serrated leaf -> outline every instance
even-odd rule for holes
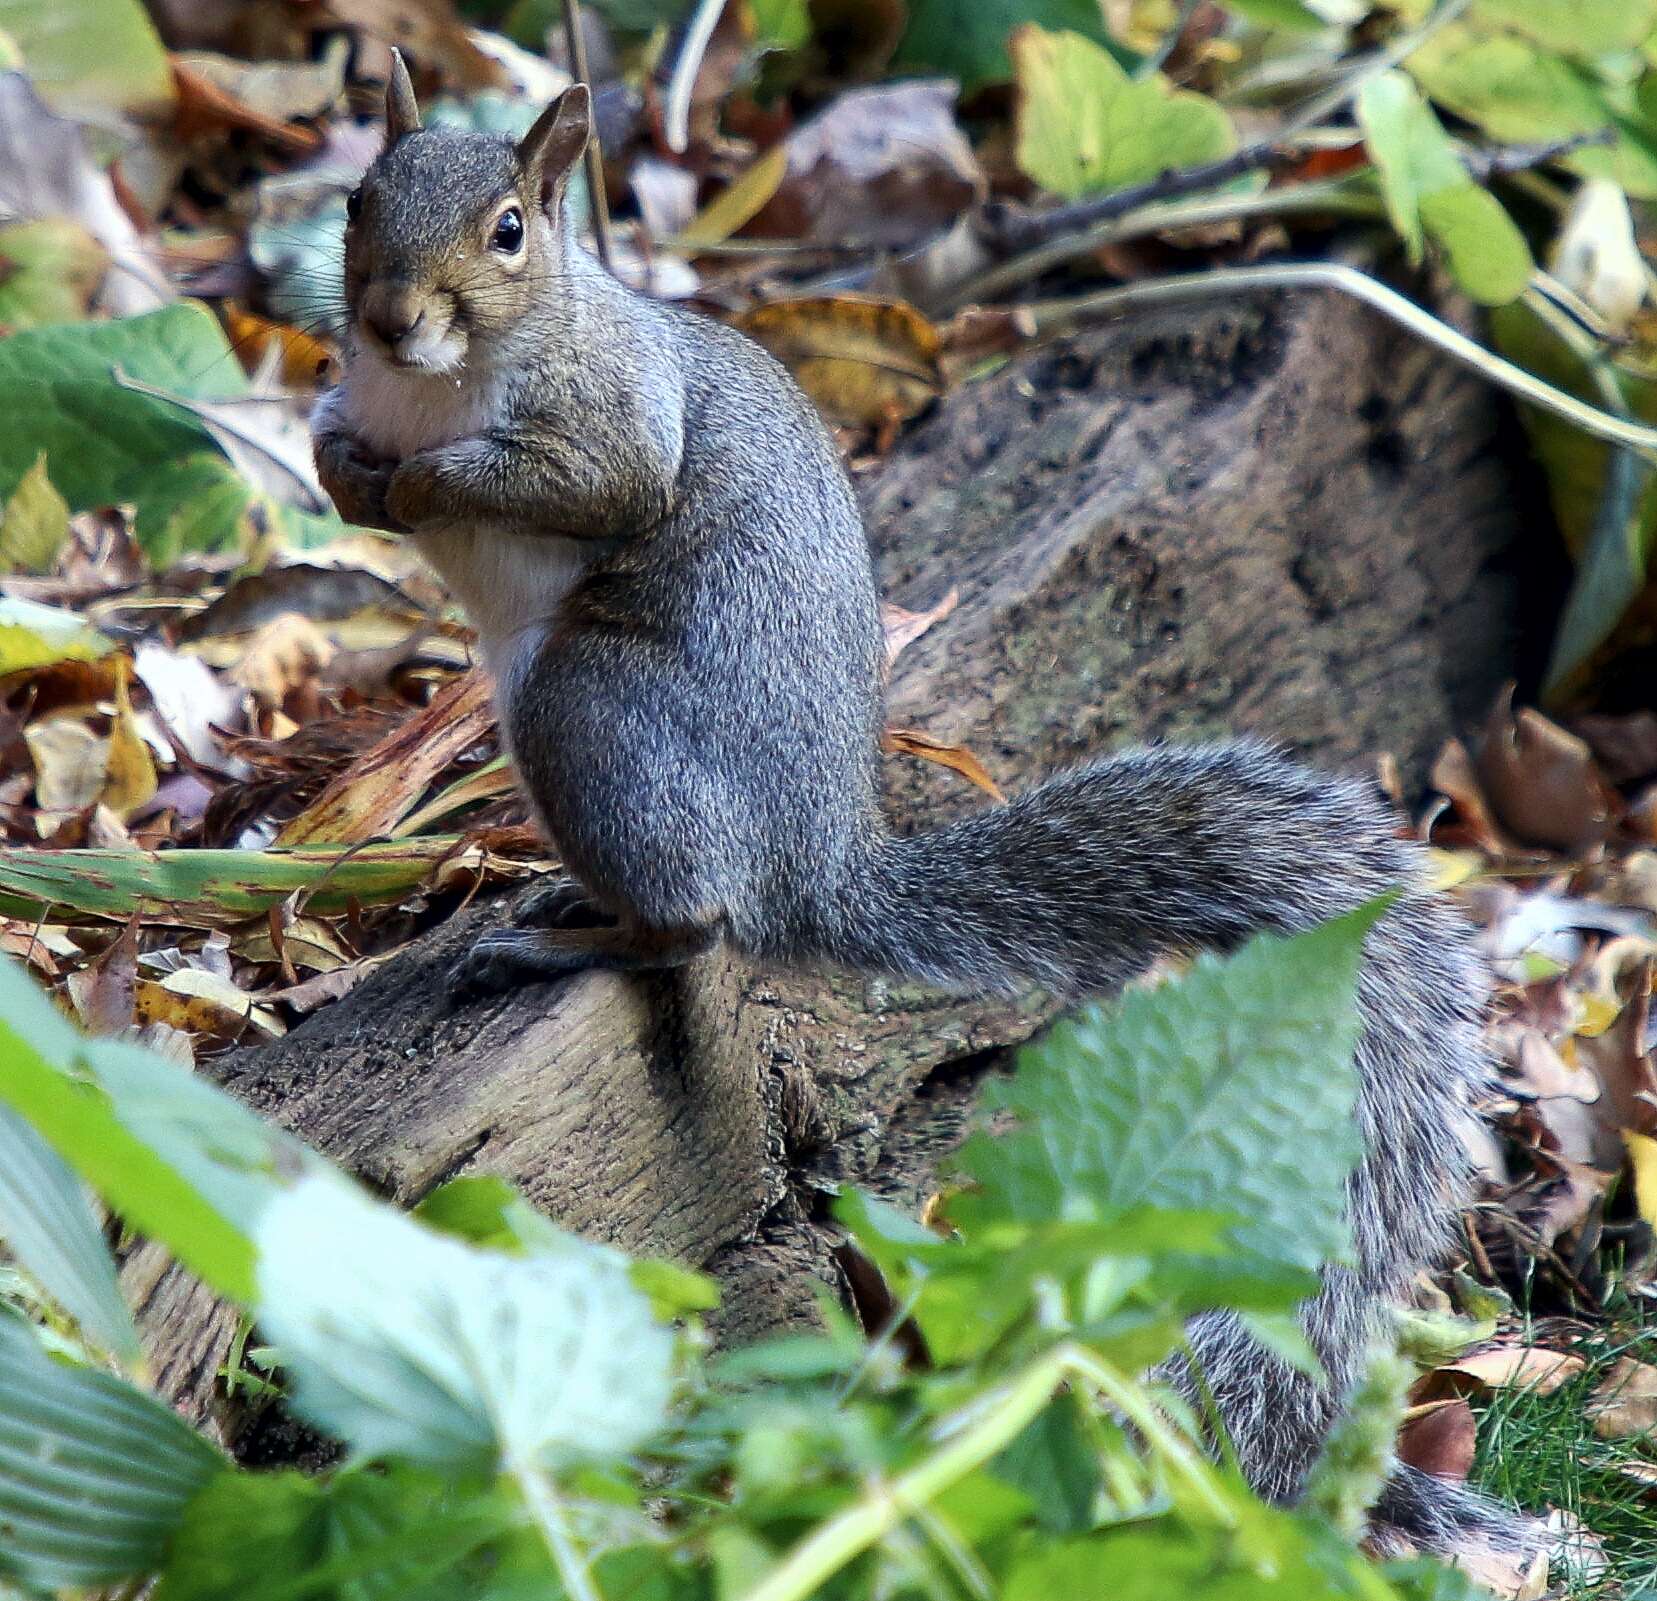
[[[0,1310],[0,1559],[28,1585],[53,1590],[113,1583],[148,1574],[156,1566],[189,1501],[224,1465],[222,1457],[166,1407],[118,1378],[52,1360],[22,1319]]]
[[[1002,1220],[1032,1223],[1065,1218],[1111,1220],[1143,1207],[1229,1213],[1239,1218],[1234,1237],[1247,1253],[1306,1269],[1350,1257],[1344,1216],[1344,1184],[1363,1153],[1355,1119],[1357,1079],[1353,1061],[1359,1026],[1354,990],[1363,937],[1379,912],[1371,906],[1293,938],[1260,934],[1230,957],[1200,956],[1186,975],[1154,989],[1128,992],[1110,1011],[1096,1006],[1057,1024],[1042,1041],[1021,1051],[1013,1079],[990,1087],[985,1106],[1014,1114],[1020,1125],[1006,1134],[975,1133],[958,1160],[977,1187],[951,1209],[978,1230]]]
[[[72,1171],[16,1112],[0,1104],[0,1240],[52,1299],[75,1319],[86,1338],[129,1365],[141,1355],[137,1333],[119,1287],[114,1264],[100,1228]]]
[[[517,1256],[477,1248],[433,1232],[332,1175],[316,1175],[278,1196],[258,1220],[258,1322],[282,1354],[293,1383],[291,1403],[298,1413],[371,1457],[384,1455],[458,1470],[556,1469],[619,1458],[650,1439],[666,1418],[672,1343],[617,1254],[570,1239],[560,1251]]]
[[[1236,140],[1225,110],[1204,95],[1173,90],[1160,74],[1136,82],[1107,50],[1076,32],[1051,32],[1029,25],[1018,28],[1010,43],[1018,82],[1017,158],[1020,168],[1042,187],[1066,200],[1151,178],[1164,170],[1197,164],[1230,153]]]
[[[1013,65],[1007,48],[1014,30],[1027,23],[1046,30],[1065,30],[1109,49],[1129,65],[1134,58],[1112,42],[1099,0],[909,0],[909,22],[893,64],[906,72],[930,71],[946,74],[958,80],[964,93],[1013,77]]]
[[[387,1471],[343,1471],[322,1482],[295,1471],[256,1474],[227,1472],[210,1481],[190,1504],[169,1548],[167,1566],[154,1601],[258,1601],[304,1595],[367,1601],[483,1595],[488,1569],[457,1571],[461,1564],[513,1527],[519,1512],[507,1494],[492,1485],[455,1484],[404,1466]],[[551,1572],[542,1572],[542,1586],[551,1586]]]

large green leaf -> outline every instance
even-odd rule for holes
[[[1564,160],[1582,175],[1613,177],[1629,194],[1642,198],[1657,197],[1657,146],[1648,127],[1611,103],[1601,82],[1560,55],[1514,33],[1489,34],[1463,23],[1446,25],[1406,59],[1405,67],[1435,101],[1470,121],[1498,140],[1522,143],[1552,140],[1609,128],[1617,137],[1614,146],[1581,148]]]
[[[278,1165],[294,1171],[304,1149],[213,1086],[150,1053],[120,1042],[84,1040],[15,963],[0,960],[0,1100],[21,1116],[133,1226],[161,1241],[212,1287],[245,1303],[254,1293],[253,1247],[245,1231],[267,1194]]]
[[[286,532],[301,531],[302,517],[271,506],[232,466],[203,422],[175,403],[129,386],[123,377],[171,395],[202,402],[232,400],[248,394],[247,380],[214,317],[200,304],[180,303],[136,317],[25,329],[0,342],[0,412],[9,424],[0,433],[0,503],[44,452],[51,480],[75,511],[122,503],[134,505],[138,539],[158,565],[193,549],[237,548],[253,538],[250,510],[260,502]]]
[[[123,1381],[103,1373],[68,1366],[47,1356],[29,1327],[17,1316],[0,1311],[0,1573],[14,1572],[23,1582],[46,1590],[107,1584],[147,1575],[157,1565],[190,1500],[223,1466],[223,1459],[170,1410]]]
[[[1112,49],[1131,62],[1111,41],[1098,0],[909,0],[909,25],[899,45],[894,65],[908,72],[924,71],[941,72],[957,78],[966,92],[1013,77],[1008,45],[1014,30],[1026,22],[1048,30],[1068,30]]]
[[[1390,218],[1405,241],[1413,261],[1420,259],[1424,230],[1443,249],[1452,272],[1463,289],[1484,304],[1504,304],[1518,297],[1528,284],[1534,266],[1524,238],[1495,197],[1472,181],[1436,116],[1410,79],[1398,71],[1377,75],[1363,86],[1357,105],[1358,118],[1377,169]]]
[[[1512,28],[1551,51],[1588,60],[1641,46],[1657,28],[1657,0],[1480,0],[1475,12],[1479,20]]]
[[[293,1408],[369,1457],[388,1456],[459,1470],[541,1470],[615,1459],[644,1443],[663,1425],[668,1401],[671,1342],[618,1254],[565,1236],[559,1248],[518,1255],[480,1248],[428,1229],[335,1176],[317,1174],[281,1194],[258,1223],[260,1326],[280,1349],[293,1383]]]
[[[1011,45],[1019,89],[1017,159],[1023,171],[1048,191],[1067,199],[1148,179],[1165,170],[1198,164],[1230,153],[1236,142],[1226,113],[1205,95],[1173,90],[1160,74],[1135,82],[1109,52],[1082,35],[1027,26],[1017,30]]]
[[[1200,956],[1186,975],[1152,990],[1131,990],[1113,1009],[1088,1008],[1021,1052],[1013,1078],[990,1086],[985,1105],[1016,1117],[1017,1126],[1003,1134],[976,1133],[962,1149],[959,1164],[977,1187],[953,1206],[969,1236],[1003,1221],[1118,1218],[1145,1207],[1234,1215],[1236,1240],[1248,1254],[1309,1269],[1350,1255],[1343,1203],[1346,1182],[1363,1151],[1355,1120],[1357,1080],[1353,1059],[1359,1029],[1355,988],[1362,941],[1378,910],[1369,907],[1293,938],[1260,934],[1230,957]]]
[[[76,1320],[86,1337],[129,1364],[141,1355],[137,1333],[119,1288],[113,1259],[76,1178],[59,1157],[17,1113],[0,1104],[0,1239],[47,1293]]]
[[[174,89],[167,54],[140,0],[0,0],[0,32],[10,37],[22,53],[25,69],[38,90],[55,108],[94,120],[108,120],[113,111],[152,111],[173,101]]]

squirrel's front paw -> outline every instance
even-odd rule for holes
[[[430,515],[434,491],[433,473],[430,464],[415,456],[397,464],[384,491],[387,511],[406,527],[415,528]]]
[[[345,521],[361,526],[400,532],[407,526],[397,521],[387,506],[387,492],[398,463],[372,458],[349,434],[330,434],[318,439],[315,454],[319,480]]]

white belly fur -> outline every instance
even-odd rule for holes
[[[476,627],[503,694],[510,692],[511,667],[528,654],[524,647],[537,637],[588,564],[610,548],[609,543],[503,531],[488,525],[463,524],[424,530],[413,535],[416,546],[444,579]],[[467,372],[428,374],[391,367],[368,351],[355,355],[348,368],[343,399],[346,421],[369,446],[398,460],[480,432],[499,412],[501,385],[487,376]]]

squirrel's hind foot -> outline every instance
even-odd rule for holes
[[[544,931],[509,927],[485,932],[455,963],[447,976],[450,999],[459,1002],[503,993],[530,983],[546,981],[595,965],[597,953],[550,941]]]
[[[542,881],[519,897],[511,910],[514,926],[524,929],[557,929],[614,927],[617,919],[601,907],[575,879],[565,877]]]

